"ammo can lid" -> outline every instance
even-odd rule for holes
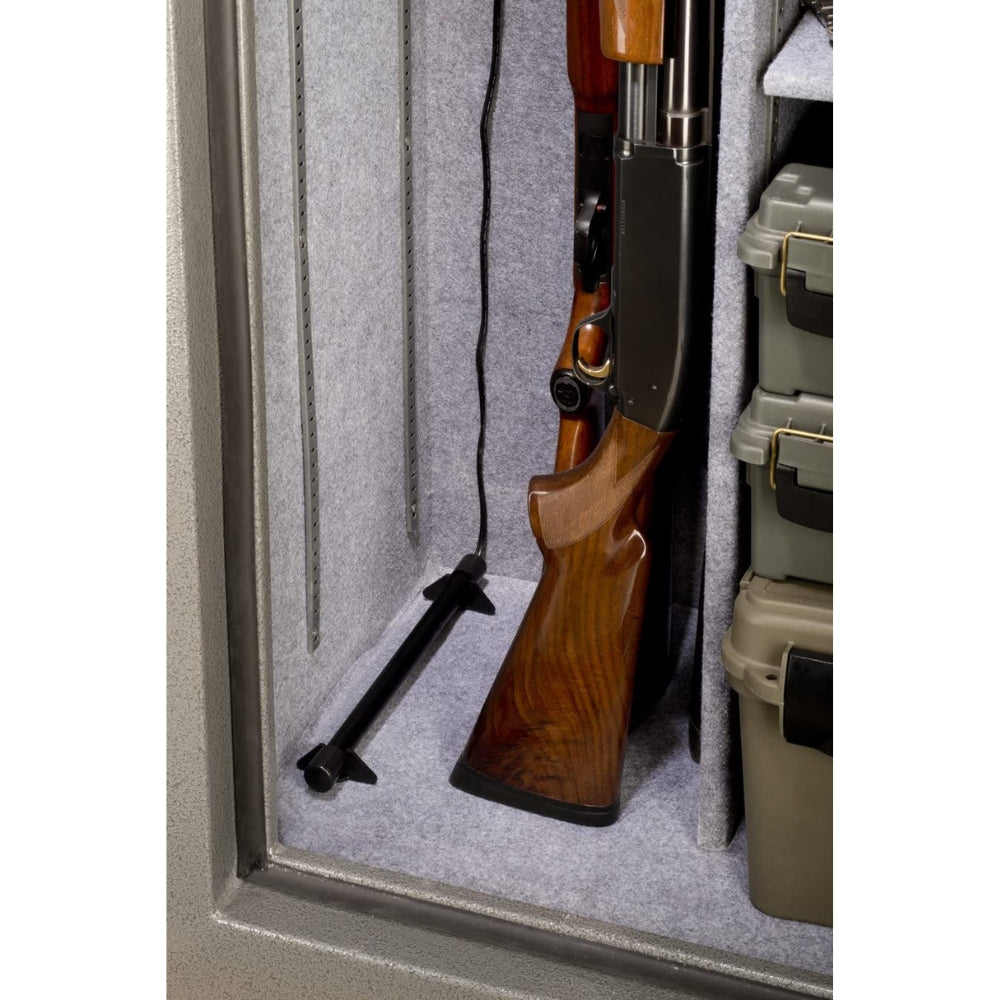
[[[722,645],[722,661],[730,683],[738,693],[774,705],[783,704],[784,672],[789,652],[794,648],[825,654],[833,654],[833,586],[789,578],[783,581],[774,581],[748,571],[741,581],[739,594],[734,605],[732,624],[725,634]]]
[[[786,234],[792,232],[829,237],[833,236],[833,169],[796,163],[785,166],[763,192],[758,211],[752,216],[738,242],[738,256],[747,264],[761,272],[777,274],[780,268],[782,247]],[[810,289],[832,294],[833,244],[794,238],[789,244],[789,267],[805,271]]]
[[[730,438],[730,452],[740,461],[757,466],[770,464],[772,443],[779,428],[799,433],[778,436],[782,463],[801,471],[829,478],[829,486],[816,486],[832,490],[833,462],[833,444],[821,438],[833,437],[833,398],[804,393],[789,396],[766,392],[758,386],[754,390],[750,404],[744,410]]]

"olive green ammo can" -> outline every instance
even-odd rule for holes
[[[723,640],[722,659],[730,685],[739,694],[750,899],[758,909],[775,916],[832,926],[832,697],[833,587],[797,580],[775,581],[747,572],[742,580],[731,625]]]
[[[738,241],[738,257],[754,269],[754,289],[759,302],[759,384],[765,391],[789,395],[800,392],[833,396],[833,169],[792,163],[781,170],[762,195],[759,207]]]
[[[829,584],[833,583],[833,399],[802,393],[790,396],[768,393],[758,386],[730,438],[730,452],[746,466],[746,478],[751,490],[751,567],[756,574],[778,580],[793,577]]]

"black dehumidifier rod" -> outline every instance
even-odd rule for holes
[[[491,615],[495,609],[478,584],[487,566],[480,556],[470,554],[463,557],[456,568],[426,588],[423,593],[432,603],[346,719],[327,743],[319,745],[299,759],[297,764],[310,788],[319,792],[329,791],[337,781],[352,780],[373,785],[377,776],[354,751],[354,746],[377,716],[417,660],[457,612],[467,609]]]

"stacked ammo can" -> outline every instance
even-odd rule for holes
[[[832,348],[833,172],[828,168],[791,163],[773,179],[739,241],[739,257],[754,270],[754,287],[759,306],[759,382],[731,437],[731,451],[744,465],[751,498],[751,567],[742,579],[731,626],[723,641],[722,658],[730,684],[739,695],[750,894],[757,908],[776,916],[832,925],[832,812],[833,398]]]

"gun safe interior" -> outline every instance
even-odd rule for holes
[[[670,678],[665,697],[628,740],[620,819],[604,829],[563,823],[465,794],[448,781],[530,598],[542,564],[525,509],[528,479],[552,469],[558,414],[549,394],[549,375],[565,334],[572,300],[574,113],[566,74],[565,4],[507,0],[491,138],[492,184],[484,463],[489,525],[485,591],[496,607],[495,617],[464,613],[421,662],[359,747],[378,784],[343,783],[322,796],[307,788],[295,760],[334,731],[427,606],[420,591],[475,547],[478,525],[475,461],[479,416],[474,354],[479,326],[480,116],[490,63],[491,4],[466,0],[371,3],[258,0],[255,7],[256,147],[260,250],[270,668],[277,834],[283,845],[713,949],[729,965],[789,971],[821,991],[832,970],[831,928],[766,916],[750,903],[738,781],[734,779],[735,715],[719,654],[747,557],[745,503],[728,439],[755,382],[751,283],[735,244],[804,112],[830,98],[831,54],[820,25],[790,2],[777,11],[768,0],[731,0],[724,4],[711,342],[705,345],[699,420],[690,421],[661,475],[656,527],[661,567],[670,551],[672,589],[652,592],[647,612],[670,645],[653,669]]]

